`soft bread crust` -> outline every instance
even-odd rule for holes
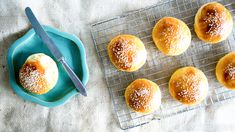
[[[184,67],[175,71],[171,77],[169,83],[169,91],[172,97],[183,104],[188,105],[194,105],[198,104],[203,100],[204,100],[207,95],[208,91],[208,81],[206,77],[203,72],[198,69],[194,67]]]
[[[113,38],[107,47],[109,57],[113,65],[119,70],[129,72],[135,71],[142,67],[145,63],[147,58],[147,53],[145,47],[143,43],[138,37],[131,35],[123,34],[125,35],[119,35]]]
[[[187,50],[190,45],[191,41],[191,33],[187,25],[182,21],[176,18],[170,17],[165,17],[163,18],[157,22],[153,29],[152,33],[152,37],[155,44],[160,51],[166,55],[172,56],[176,56],[181,54]]]
[[[161,93],[158,85],[151,81],[146,79],[137,79],[134,81],[126,88],[125,93],[125,98],[127,106],[134,111],[143,114],[148,114],[153,112],[158,108],[160,107],[161,103]]]
[[[204,4],[198,11],[195,17],[195,19],[194,28],[196,33],[199,38],[200,39],[206,42],[213,44],[220,42],[226,39],[232,31],[233,25],[233,21],[232,17],[230,13],[222,4],[215,2],[211,2]]]
[[[218,63],[217,62],[216,71],[216,76],[218,81],[224,86],[229,89],[234,90],[235,90],[235,52],[230,52],[232,53],[229,53],[220,59]]]
[[[34,54],[28,57],[26,61],[22,67],[19,72],[19,81],[23,87],[23,88],[32,93],[37,94],[44,94],[51,90],[55,85],[58,79],[58,69],[56,64],[53,59],[52,59],[48,56],[42,53],[36,53],[38,54]]]

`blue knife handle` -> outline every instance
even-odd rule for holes
[[[81,89],[78,90],[82,93],[83,93],[84,96],[87,96],[87,93],[84,86],[83,86],[81,81],[80,80],[77,76],[69,66],[64,59],[63,57],[60,61],[62,65],[66,71],[72,81],[76,88],[77,87],[81,88]],[[84,87],[82,88],[80,87]]]
[[[62,54],[58,48],[56,46],[53,41],[44,30],[34,15],[32,11],[28,6],[25,10],[27,16],[29,20],[30,21],[33,28],[37,34],[47,46],[50,51],[55,57],[58,60],[60,60],[63,55]]]

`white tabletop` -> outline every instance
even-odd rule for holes
[[[107,18],[119,15],[125,12],[156,4],[158,0],[75,0],[69,0],[21,1],[8,0],[8,1],[1,0],[0,3],[0,131],[6,131],[29,132],[33,131],[37,132],[48,131],[91,131],[110,132],[121,131],[114,113],[110,97],[103,76],[100,64],[93,45],[89,31],[89,24]],[[87,60],[90,72],[90,77],[87,86],[89,96],[85,98],[80,95],[74,97],[64,105],[52,108],[47,108],[24,100],[15,94],[11,88],[8,81],[9,76],[6,64],[6,60],[7,50],[13,42],[23,35],[30,28],[29,23],[24,14],[24,7],[30,6],[42,24],[49,25],[58,29],[79,36],[84,43],[87,55]],[[152,132],[166,131],[235,131],[235,99],[221,104],[215,105],[181,114],[159,121],[155,121],[143,126],[131,129],[128,131],[154,131]]]

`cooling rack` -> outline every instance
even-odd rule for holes
[[[168,0],[153,6],[127,13],[123,15],[112,18],[108,20],[102,21],[91,25],[91,32],[96,50],[102,64],[103,69],[107,85],[112,99],[115,112],[121,128],[126,129],[142,125],[156,119],[161,119],[191,110],[222,102],[231,99],[235,97],[235,91],[227,90],[218,83],[215,76],[215,68],[216,64],[220,58],[229,52],[235,50],[235,27],[228,39],[215,45],[208,44],[203,42],[197,38],[193,30],[194,18],[196,13],[200,6],[211,1],[207,0]],[[182,105],[171,98],[168,92],[168,82],[170,77],[175,70],[184,66],[194,66],[202,70],[208,78],[209,84],[209,93],[206,99],[198,105],[189,107]],[[188,50],[180,56],[170,57],[164,55],[158,51],[153,42],[151,36],[152,29],[156,22],[164,16],[172,16],[183,20],[190,28],[192,35],[192,43]],[[146,64],[138,71],[130,73],[122,72],[115,69],[109,60],[106,49],[107,45],[112,38],[120,34],[132,34],[139,37],[144,43],[148,54]],[[126,86],[137,78],[146,78],[152,80],[160,86],[162,94],[162,104],[159,110],[154,113],[146,115],[141,115],[130,110],[125,104],[124,93]],[[235,22],[235,0],[216,0],[223,4],[231,13]]]

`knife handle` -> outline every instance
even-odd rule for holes
[[[77,90],[79,91],[85,96],[87,96],[87,94],[85,88],[80,80],[70,67],[64,59],[63,57],[60,61],[65,70],[71,79]],[[80,86],[80,88],[83,87],[82,89],[79,89]],[[84,90],[82,91],[79,90]]]

